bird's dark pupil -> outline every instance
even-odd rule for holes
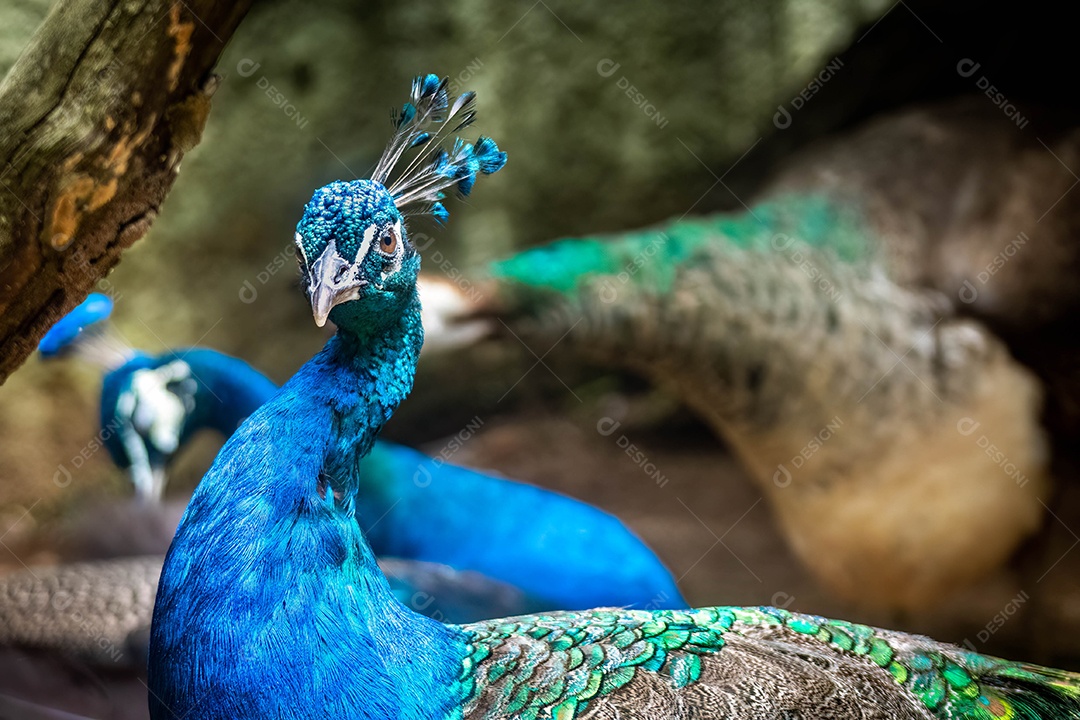
[[[382,238],[382,242],[383,246],[389,247],[392,243],[394,239],[390,236],[385,236]]]

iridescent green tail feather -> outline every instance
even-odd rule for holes
[[[1080,720],[1080,675],[995,659],[920,637],[771,608],[718,607],[687,611],[644,612],[612,609],[518,617],[463,626],[469,640],[459,682],[463,718],[506,718],[570,720],[586,717],[738,718],[742,720],[793,717],[971,720]]]
[[[989,660],[995,666],[978,676],[979,694],[971,693],[955,703],[956,708],[950,717],[971,718],[975,720],[995,720],[1002,717],[1011,720],[1074,720],[1080,717],[1080,675],[1050,668],[1005,661]],[[988,658],[982,657],[984,663]]]

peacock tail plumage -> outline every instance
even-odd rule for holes
[[[767,607],[720,607],[695,610],[646,612],[611,609],[510,618],[465,626],[470,636],[460,682],[465,703],[459,718],[571,719],[588,717],[679,718],[737,718],[748,720],[784,717],[875,718],[936,718],[952,720],[1042,720],[1080,717],[1080,675],[988,657],[919,637]]]
[[[1034,377],[982,323],[962,314],[939,293],[900,279],[896,259],[861,209],[825,194],[786,192],[737,213],[677,220],[644,230],[557,241],[491,264],[491,300],[479,313],[495,313],[530,346],[578,354],[602,365],[631,369],[674,391],[716,431],[741,459],[771,502],[795,552],[833,591],[855,602],[892,608],[922,608],[998,566],[1040,523],[1044,510],[1039,498],[1048,488],[1046,439],[1039,423],[1041,391]],[[988,457],[984,448],[993,442],[1009,463]],[[940,505],[927,508],[926,496],[939,497]]]

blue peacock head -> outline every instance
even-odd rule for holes
[[[332,311],[338,325],[362,309],[368,313],[392,311],[400,301],[409,297],[409,287],[414,286],[419,268],[418,254],[405,235],[402,215],[389,192],[381,183],[369,180],[358,180],[350,182],[334,182],[317,190],[307,205],[297,229],[296,245],[305,287],[316,323],[322,327]],[[364,300],[358,307],[352,301]]]
[[[454,99],[448,94],[448,79],[429,74],[414,78],[410,100],[391,117],[397,130],[380,159],[370,179],[334,182],[317,190],[306,206],[297,228],[295,242],[304,285],[317,326],[323,326],[327,318],[346,328],[399,310],[413,299],[420,263],[419,254],[409,240],[404,221],[406,207],[412,215],[429,214],[441,223],[449,217],[443,201],[449,189],[464,197],[469,194],[478,176],[494,173],[503,167],[507,158],[492,139],[482,136],[473,144],[455,136],[475,119],[475,93],[467,92]]]
[[[165,470],[172,457],[183,443],[191,427],[199,427],[207,423],[197,413],[199,396],[208,392],[197,380],[191,367],[181,359],[169,356],[152,357],[134,350],[112,334],[108,321],[113,309],[113,301],[106,295],[92,292],[84,301],[53,326],[38,345],[43,358],[76,356],[99,365],[105,370],[100,406],[101,440],[117,466],[128,471],[139,499],[154,503],[160,501],[166,483]]]

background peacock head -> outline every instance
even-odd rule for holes
[[[175,455],[191,434],[192,428],[201,424],[190,422],[199,405],[199,385],[188,363],[169,354],[153,357],[140,353],[120,367],[106,374],[104,378],[100,411],[103,440],[115,464],[128,472],[138,500],[155,504],[162,500],[167,481],[166,470]]]
[[[54,325],[38,345],[43,358],[79,357],[105,370],[100,405],[100,439],[117,466],[128,471],[138,498],[151,504],[160,501],[164,490],[166,467],[184,440],[187,433],[189,417],[196,408],[199,387],[191,367],[171,353],[155,357],[137,351],[116,335],[108,321],[113,310],[113,301],[106,295],[92,292],[84,301]]]
[[[478,176],[494,173],[505,165],[506,156],[491,139],[481,136],[474,145],[453,136],[474,121],[475,93],[467,92],[456,98],[448,96],[448,79],[429,74],[414,78],[410,100],[392,116],[396,131],[369,179],[332,183],[315,191],[298,225],[295,240],[303,282],[317,324],[322,327],[329,316],[340,328],[377,328],[415,299],[420,260],[418,252],[408,239],[402,210],[408,206],[420,207],[409,214],[429,214],[442,223],[449,215],[442,203],[447,189],[454,189],[461,197],[469,194]],[[390,177],[400,163],[404,165],[391,182]],[[453,138],[450,150],[442,146]]]

